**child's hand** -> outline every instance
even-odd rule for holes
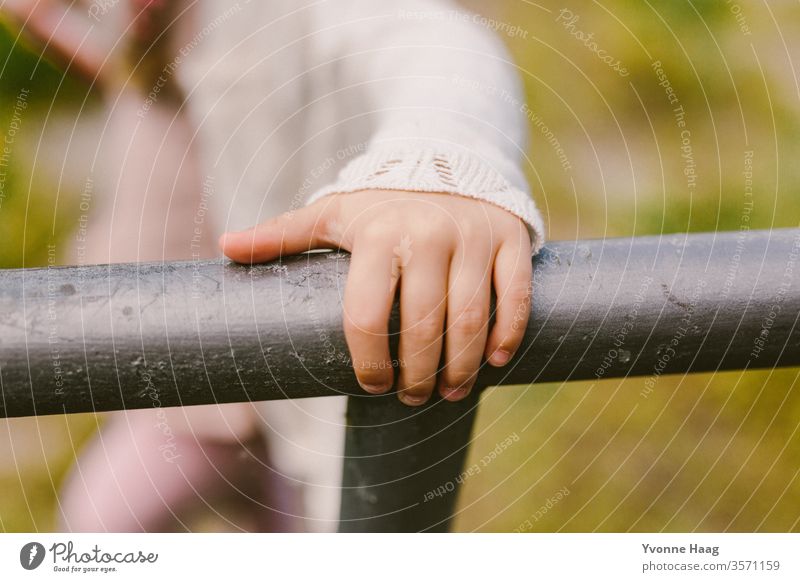
[[[307,207],[280,216],[250,230],[224,235],[219,242],[224,253],[237,263],[258,263],[319,248],[341,248],[353,253],[344,299],[344,329],[358,381],[365,390],[375,394],[390,391],[394,378],[393,367],[398,367],[397,389],[402,402],[414,406],[427,402],[436,386],[443,397],[454,402],[465,397],[472,388],[484,355],[493,366],[504,366],[521,344],[530,309],[531,241],[523,221],[493,204],[456,195],[377,190],[328,196]],[[398,362],[391,362],[388,338],[388,319],[399,282],[401,325]],[[497,296],[496,322],[489,332],[490,292],[493,283]]]

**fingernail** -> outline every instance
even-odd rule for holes
[[[428,398],[427,396],[421,396],[411,395],[404,393],[399,393],[399,399],[405,404],[411,406],[419,406],[427,402]]]
[[[506,365],[509,361],[511,357],[510,353],[504,350],[496,350],[492,355],[489,360],[491,365],[498,366],[502,366]]]
[[[360,386],[367,392],[374,394],[383,394],[387,392],[391,387],[391,386],[372,385],[362,384],[360,382]]]
[[[444,394],[444,398],[448,401],[452,402],[456,402],[461,400],[465,398],[469,393],[469,389],[461,387],[463,388],[446,388],[443,390]]]

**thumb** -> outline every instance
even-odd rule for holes
[[[225,255],[236,262],[248,264],[266,262],[285,256],[297,254],[313,249],[336,247],[326,237],[324,214],[326,205],[317,203],[298,210],[285,213],[248,230],[224,234],[219,241],[220,248]]]

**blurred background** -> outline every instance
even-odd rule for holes
[[[528,174],[552,240],[739,229],[746,213],[752,228],[800,227],[800,8],[795,1],[713,0],[574,2],[495,0],[485,22],[510,46],[526,88],[525,111],[532,130]],[[652,396],[642,399],[643,378],[491,389],[484,396],[468,464],[477,463],[510,435],[516,442],[465,482],[455,526],[460,531],[800,531],[800,370],[661,377]],[[53,260],[47,249],[74,238],[89,161],[79,156],[81,142],[91,143],[101,119],[96,91],[43,58],[40,47],[22,41],[15,27],[6,22],[0,28],[0,131],[13,142],[0,161],[0,268],[42,266]],[[98,426],[98,418],[87,416],[0,421],[0,528],[4,531],[46,531],[54,527],[58,488],[76,452]],[[689,129],[694,160],[690,174],[681,151],[683,129]],[[671,102],[658,71],[663,71],[674,94]],[[675,109],[681,107],[685,128],[679,128]],[[470,1],[470,8],[486,11],[480,2]]]

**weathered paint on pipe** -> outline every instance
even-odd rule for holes
[[[341,325],[341,303],[349,260],[345,253],[311,253],[268,265],[245,267],[224,261],[72,267],[0,271],[0,416],[6,417],[304,397],[341,394],[362,395],[351,370]],[[643,375],[642,390],[655,389],[660,374],[800,365],[800,230],[777,230],[550,243],[535,260],[533,313],[523,347],[509,366],[501,370],[485,367],[479,378],[480,386]],[[397,328],[397,309],[392,315],[392,330]]]

